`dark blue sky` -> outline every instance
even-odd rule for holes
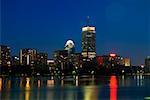
[[[20,48],[25,48],[27,47],[32,48],[36,48],[40,51],[45,51],[49,53],[49,57],[52,57],[53,51],[59,49],[63,49],[65,43],[67,39],[73,39],[75,43],[76,47],[76,51],[81,52],[81,27],[86,24],[86,16],[90,16],[90,24],[96,26],[96,34],[97,54],[101,55],[106,54],[113,52],[117,53],[125,57],[130,57],[133,65],[138,64],[144,63],[144,58],[148,55],[150,55],[150,0],[1,0],[1,29],[0,27],[1,33],[1,40],[2,44],[9,45],[12,49],[12,54],[18,54]]]

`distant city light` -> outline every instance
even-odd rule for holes
[[[141,68],[144,68],[144,65],[141,65]]]
[[[110,54],[111,57],[115,57],[117,55],[115,54]]]
[[[95,27],[84,27],[83,26],[82,31],[95,31]]]

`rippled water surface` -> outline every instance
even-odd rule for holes
[[[0,96],[1,100],[139,100],[150,99],[150,76],[146,76],[139,75],[135,76],[69,76],[58,78],[52,77],[54,78],[48,77],[20,77],[22,78],[12,77],[7,78],[1,77],[0,80]]]

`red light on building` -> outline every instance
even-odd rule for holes
[[[116,54],[110,54],[111,57],[116,57]]]
[[[102,65],[103,63],[103,57],[100,56],[98,57],[97,58],[98,65]]]

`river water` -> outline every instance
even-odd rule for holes
[[[0,96],[1,100],[139,100],[150,99],[150,76],[134,75],[136,76],[88,76],[84,75],[86,76],[67,76],[59,78],[53,77],[6,77],[8,78],[1,77],[0,80]]]

